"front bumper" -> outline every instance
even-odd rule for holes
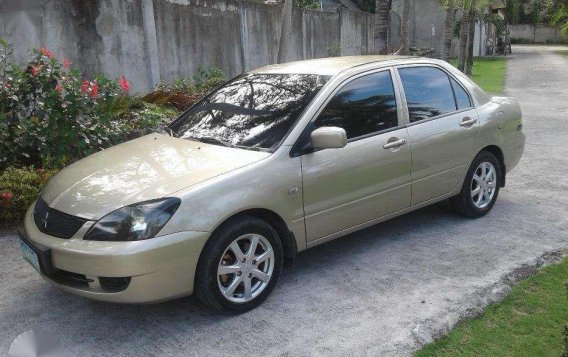
[[[35,250],[43,254],[41,275],[44,279],[65,291],[92,299],[121,303],[149,303],[162,301],[192,294],[195,271],[200,253],[210,233],[189,231],[176,233],[141,241],[129,242],[109,242],[85,241],[80,238],[88,226],[82,229],[72,238],[64,239],[46,235],[38,230],[32,216],[33,208],[30,208],[26,215],[24,226],[20,231],[23,240]],[[119,291],[108,288],[108,284],[104,284],[104,278],[118,278],[127,279],[127,285]]]

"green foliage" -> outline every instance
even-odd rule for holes
[[[42,188],[47,182],[56,172],[30,168],[18,168],[10,167],[5,170],[0,172],[0,223],[17,224],[21,222],[28,208],[37,198]]]
[[[35,165],[43,167],[58,167],[108,146],[113,143],[113,138],[121,133],[120,123],[114,122],[112,112],[108,110],[119,96],[123,95],[117,81],[110,80],[101,75],[92,80],[80,81],[80,74],[61,64],[48,49],[33,49],[30,53],[31,58],[25,66],[5,66],[0,69],[0,150],[0,168],[12,164]]]
[[[447,336],[436,341],[417,352],[414,356],[525,356],[529,357],[538,356],[559,356],[568,344],[566,333],[566,325],[568,321],[567,285],[568,267],[568,258],[561,263],[544,268],[536,275],[525,280],[513,287],[512,292],[500,302],[489,306],[480,317],[462,322]]]
[[[128,95],[129,83],[123,76],[118,80],[112,80],[100,75],[92,80],[80,80],[81,76],[79,72],[69,68],[69,62],[64,59],[62,64],[47,48],[30,50],[30,59],[24,66],[10,65],[8,59],[13,49],[4,41],[0,41],[0,169],[13,165],[49,168],[61,168],[67,164],[107,147],[124,141],[131,135],[131,131],[159,127],[178,114],[174,108],[159,108],[156,104],[144,102],[141,97]],[[200,73],[205,82],[202,86],[208,85],[210,78],[217,78],[217,71]]]
[[[560,25],[563,32],[568,35],[568,0],[508,0],[506,3],[506,15],[509,22],[514,24],[521,23],[532,24],[547,23],[551,23],[556,25]]]
[[[195,75],[191,78],[180,78],[175,80],[170,84],[164,81],[160,81],[154,90],[141,98],[144,102],[176,109],[177,110],[186,110],[204,95],[226,82],[225,75],[222,70],[216,67],[210,67],[208,68],[200,67]]]
[[[204,67],[199,67],[197,73],[193,77],[195,87],[198,91],[205,92],[209,90],[214,88],[225,81],[225,76],[223,71],[219,68],[214,66],[206,68]]]
[[[315,0],[294,0],[294,6],[297,7],[307,9],[320,9],[321,6],[319,1]]]

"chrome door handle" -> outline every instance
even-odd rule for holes
[[[467,127],[471,126],[477,122],[477,119],[472,118],[468,117],[465,117],[459,125],[463,127]]]
[[[386,149],[392,149],[397,148],[407,143],[406,139],[403,138],[403,139],[392,138],[388,140],[394,139],[396,141],[391,141],[386,144],[383,145],[383,148]]]

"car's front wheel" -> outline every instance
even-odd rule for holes
[[[214,309],[226,309],[238,312],[248,311],[262,303],[274,287],[281,271],[283,258],[282,246],[277,233],[269,224],[255,217],[246,216],[229,221],[214,233],[205,246],[200,258],[196,272],[195,291],[196,296],[206,305]]]
[[[467,217],[476,218],[480,217],[488,213],[495,203],[499,192],[501,179],[501,166],[499,161],[493,153],[486,151],[482,151],[476,156],[471,165],[465,178],[460,194],[451,198],[450,203],[451,207],[458,213]]]

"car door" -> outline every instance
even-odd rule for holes
[[[479,129],[478,117],[469,94],[457,80],[437,66],[415,65],[397,68],[398,75],[403,89],[409,120],[408,130],[412,153],[412,205],[419,204],[451,192],[456,186],[467,169],[478,137]]]
[[[410,167],[410,150],[407,131],[402,121],[400,100],[393,84],[391,69],[364,74],[351,79],[339,87],[320,113],[310,124],[305,133],[322,126],[335,126],[345,129],[348,140],[346,147],[338,149],[329,149],[302,154],[303,193],[307,241],[315,241],[396,211],[409,207],[411,190]]]

